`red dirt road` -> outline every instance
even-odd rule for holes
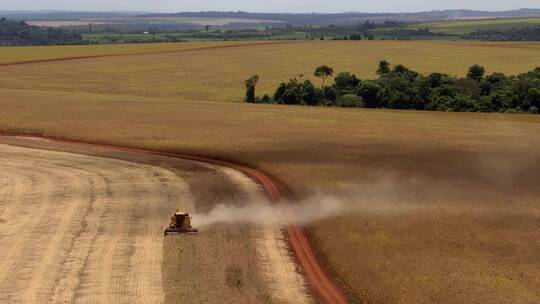
[[[347,296],[340,286],[339,286],[330,272],[317,256],[303,228],[291,225],[287,227],[288,239],[290,247],[295,256],[298,263],[314,297],[323,303],[334,304],[348,303]],[[242,172],[262,186],[271,201],[277,204],[283,204],[287,203],[287,199],[291,199],[292,193],[287,187],[268,174],[256,169],[243,165],[221,160],[212,159],[204,157],[134,148],[120,147],[110,145],[102,144],[80,142],[57,138],[37,137],[60,143],[82,145],[91,147],[104,148],[120,151],[144,153],[172,157],[208,163],[231,168]]]

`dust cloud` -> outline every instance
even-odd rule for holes
[[[318,193],[306,199],[292,203],[284,202],[276,204],[266,201],[252,201],[240,206],[224,204],[219,204],[207,213],[193,214],[193,220],[196,227],[202,228],[216,224],[228,224],[243,223],[263,225],[307,225],[317,221],[351,213],[374,214],[397,214],[414,210],[417,206],[403,202],[404,195],[392,183],[390,182],[370,186],[347,194],[336,196]]]

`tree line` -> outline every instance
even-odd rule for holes
[[[466,39],[484,40],[493,41],[540,41],[540,24],[535,26],[530,26],[521,28],[501,29],[496,29],[478,30],[464,35],[463,38]]]
[[[348,72],[342,72],[335,75],[334,69],[325,65],[317,67],[313,75],[321,79],[321,84],[317,85],[300,75],[280,84],[273,95],[256,96],[256,86],[259,80],[258,76],[252,76],[245,82],[246,92],[245,101],[249,103],[265,103],[293,105],[404,109],[461,112],[505,112],[538,114],[540,107],[540,67],[526,73],[510,76],[500,73],[486,74],[485,68],[479,65],[474,65],[469,68],[466,77],[457,77],[442,73],[421,74],[400,64],[393,66],[387,61],[383,60],[379,64],[377,72],[379,78],[371,80],[362,80],[355,75]],[[329,79],[334,79],[333,84],[328,84]]]
[[[55,45],[74,44],[81,43],[82,39],[82,34],[57,28],[48,28],[28,25],[28,24],[22,21],[16,21],[0,18],[0,46],[18,46],[41,45]]]

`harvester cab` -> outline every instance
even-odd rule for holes
[[[164,228],[164,235],[175,234],[198,234],[198,229],[192,227],[191,222],[192,218],[188,213],[177,211],[171,217],[170,224]]]

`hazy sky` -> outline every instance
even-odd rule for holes
[[[220,10],[234,11],[239,10],[257,12],[343,12],[347,11],[370,12],[404,12],[459,8],[468,9],[491,10],[504,10],[522,8],[540,8],[540,0],[411,0],[406,1],[400,0],[335,0],[331,1],[325,0],[0,0],[0,10],[28,10],[51,9],[74,10],[119,10],[169,12],[183,11]]]

